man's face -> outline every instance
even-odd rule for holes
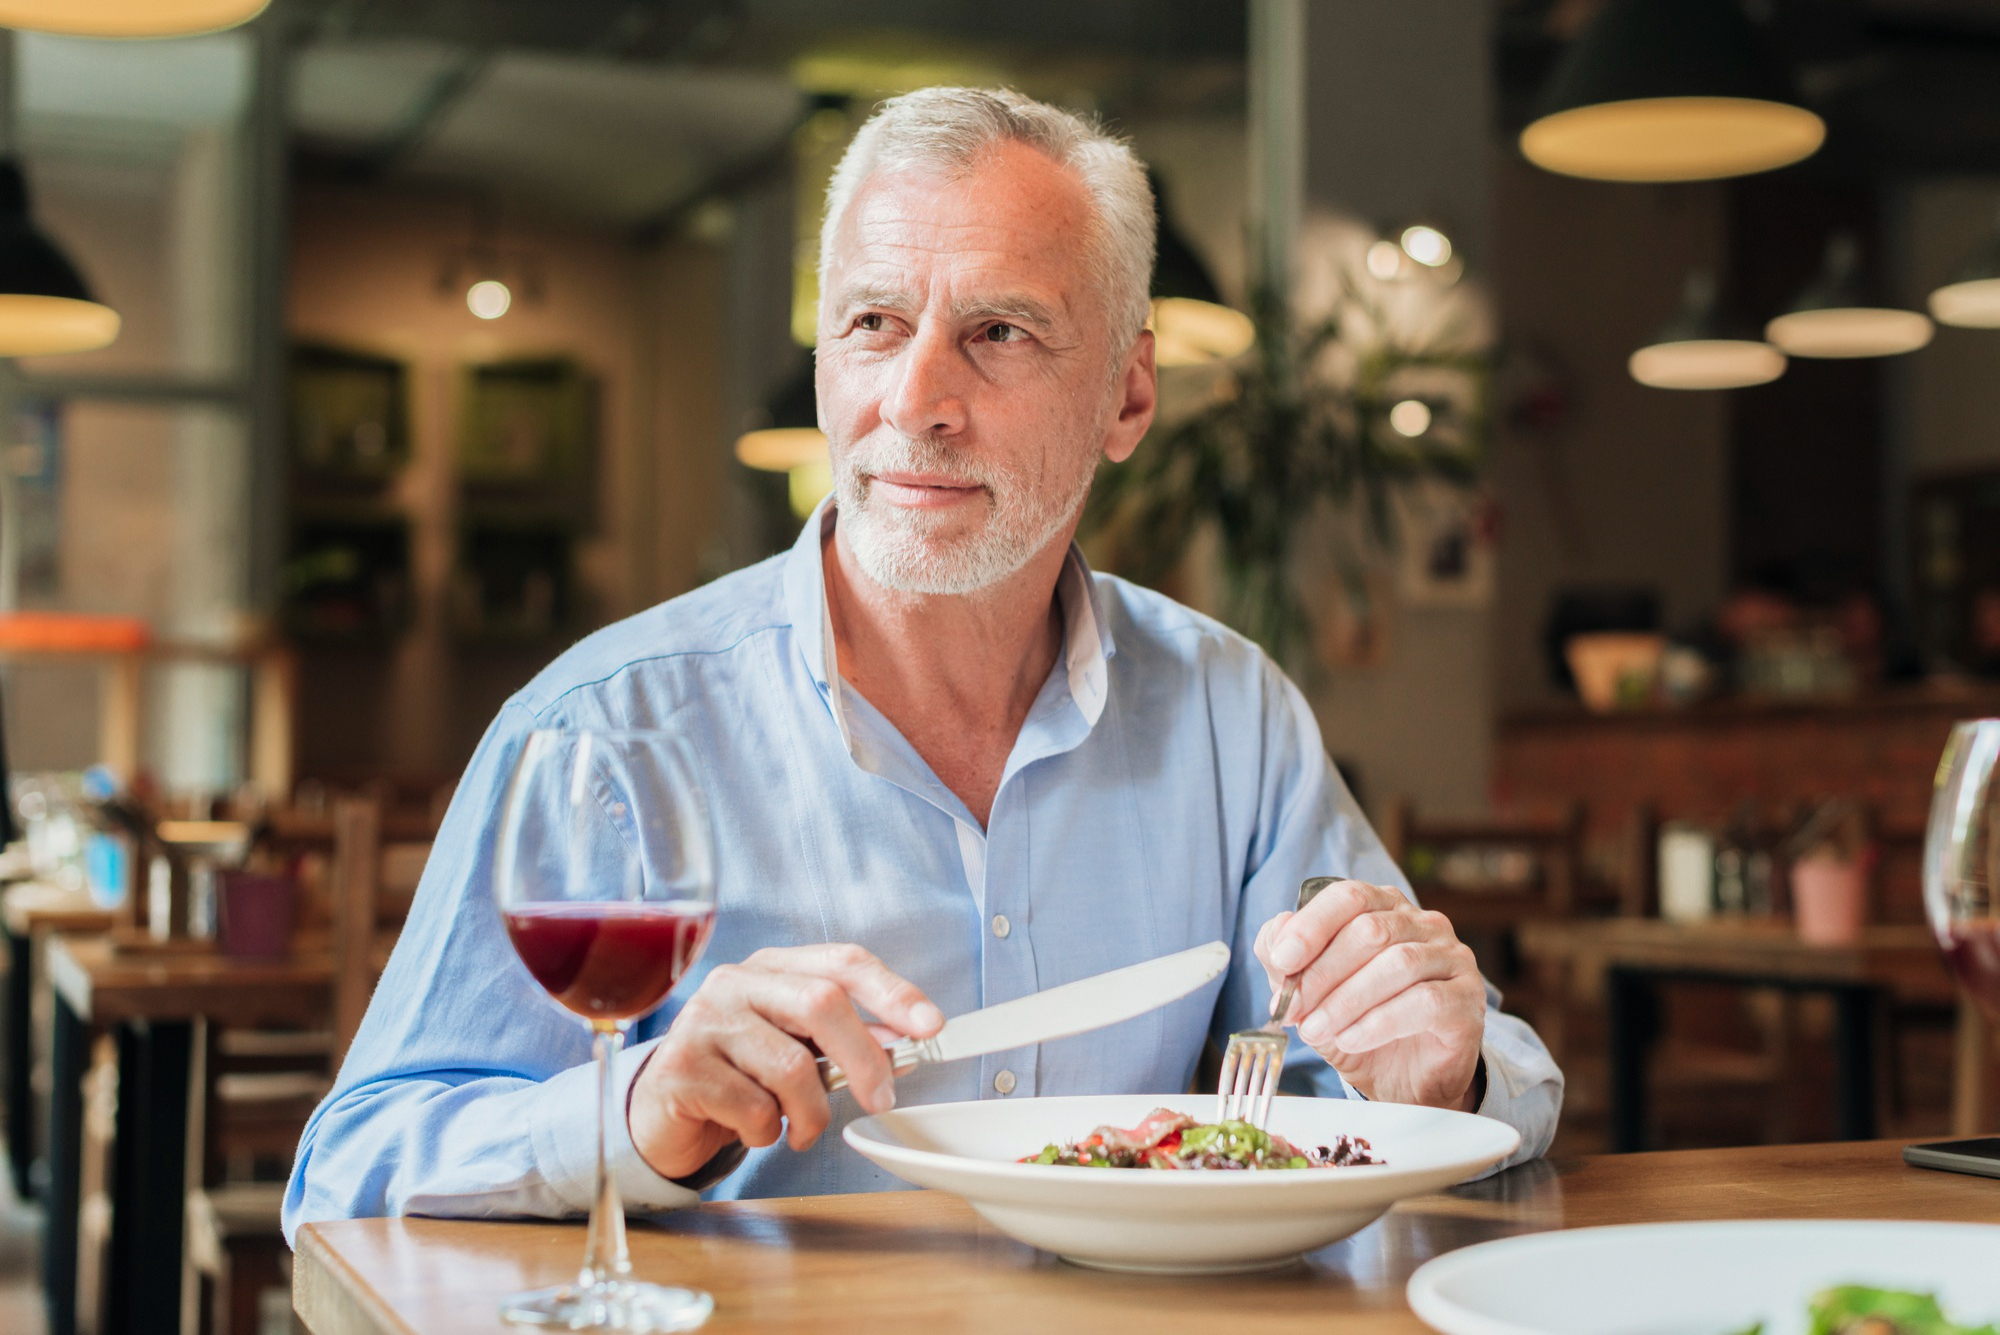
[[[1151,417],[1150,335],[1137,350],[1115,336],[1085,264],[1091,205],[1082,185],[1035,150],[1011,143],[996,150],[971,174],[955,179],[924,170],[876,174],[864,182],[849,206],[830,256],[819,331],[817,377],[820,418],[831,445],[841,535],[871,579],[909,593],[962,594],[989,587],[1072,534],[1099,457],[1127,455]],[[1144,363],[1143,421],[1129,421],[1134,355]]]

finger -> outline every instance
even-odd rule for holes
[[[1300,1017],[1299,1034],[1309,1045],[1340,1044],[1340,1036],[1370,1012],[1415,984],[1452,978],[1462,968],[1457,949],[1429,941],[1402,941],[1384,948],[1332,992],[1319,1006]]]
[[[892,1068],[885,1050],[863,1021],[847,991],[838,981],[808,973],[782,973],[757,971],[759,975],[746,990],[745,1000],[750,1010],[786,1035],[811,1040],[821,1053],[844,1069],[856,1097],[869,1112],[885,1111],[894,1105]],[[790,1045],[803,1053],[810,1083],[824,1105],[824,1093],[812,1055],[794,1040]],[[785,1092],[767,1084],[782,1100]],[[788,1059],[783,1068],[788,1074],[792,1068]]]
[[[1306,967],[1356,915],[1369,910],[1389,908],[1408,901],[1397,891],[1355,881],[1337,881],[1323,889],[1306,907],[1298,911],[1273,938],[1269,964],[1282,975],[1290,975]]]
[[[751,1019],[737,1025],[721,1037],[720,1050],[729,1063],[762,1088],[777,1105],[784,1118],[786,1142],[795,1150],[807,1149],[832,1121],[829,1100],[819,1078],[814,1054],[796,1039],[769,1024]]]
[[[1273,992],[1280,986],[1284,975],[1270,964],[1270,949],[1275,936],[1295,916],[1292,910],[1286,910],[1273,917],[1261,927],[1253,944],[1253,953],[1264,967]]]
[[[758,951],[747,963],[775,971],[807,973],[840,983],[858,1005],[902,1035],[923,1038],[936,1033],[944,1024],[944,1015],[919,987],[891,971],[880,959],[860,946],[842,943]]]
[[[748,1147],[756,1148],[771,1145],[783,1134],[782,1107],[761,1084],[718,1055],[676,1082],[677,1087],[687,1091],[684,1099],[676,1098],[674,1111],[688,1117],[704,1119],[729,1130]]]
[[[1434,924],[1425,922],[1416,912],[1406,909],[1370,910],[1352,918],[1318,957],[1302,972],[1292,1014],[1301,1018],[1321,1005],[1333,992],[1381,952],[1400,943],[1432,940],[1440,935]]]
[[[670,1037],[646,1061],[627,1098],[626,1119],[636,1148],[657,1173],[670,1178],[692,1172],[708,1159],[716,1146],[734,1137],[753,1147],[771,1144],[782,1134],[782,1114],[777,1103],[758,1085],[731,1065],[706,1037],[692,1044]]]
[[[1333,1039],[1340,1052],[1357,1056],[1420,1034],[1437,1035],[1449,1050],[1462,1046],[1452,1040],[1483,1028],[1483,1007],[1469,1017],[1462,992],[1448,981],[1418,983],[1373,1009]]]

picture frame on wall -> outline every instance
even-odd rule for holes
[[[291,351],[287,396],[287,431],[295,482],[303,487],[377,488],[401,470],[410,459],[408,367],[400,360],[367,352],[303,342]]]
[[[582,530],[594,527],[598,413],[598,383],[578,362],[564,356],[472,364],[464,370],[456,465],[462,494],[490,508],[496,503],[515,515],[564,522]]]
[[[1426,486],[1403,498],[1399,507],[1398,592],[1401,604],[1410,608],[1476,610],[1490,606],[1495,588],[1494,550],[1499,518],[1490,499],[1444,486]]]
[[[1917,649],[1927,670],[2000,676],[2000,469],[1977,467],[1938,472],[1915,480],[1911,489],[1912,578]]]
[[[411,525],[405,516],[362,509],[333,508],[294,515],[280,577],[284,623],[288,632],[301,640],[365,645],[387,643],[409,628],[412,617]]]
[[[579,613],[574,576],[574,534],[566,524],[473,512],[460,518],[451,592],[452,633],[464,645],[540,644],[574,629]]]

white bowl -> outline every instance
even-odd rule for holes
[[[2000,1225],[1895,1221],[1781,1220],[1628,1225],[1533,1234],[1474,1245],[1428,1261],[1413,1274],[1406,1290],[1411,1307],[1425,1323],[1449,1335],[1724,1335],[1763,1321],[1765,1335],[1805,1335],[1809,1300],[1824,1287],[1851,1283],[1935,1293],[1949,1318],[1966,1326],[2000,1321]]]
[[[1328,1169],[1219,1172],[1089,1169],[1015,1162],[1053,1142],[1074,1142],[1104,1123],[1130,1127],[1158,1106],[1213,1120],[1215,1096],[1131,1095],[998,1100],[917,1106],[858,1119],[844,1130],[849,1145],[909,1183],[957,1194],[1003,1233],[1087,1267],[1150,1273],[1225,1273],[1274,1267],[1346,1237],[1374,1220],[1398,1199],[1435,1191],[1475,1175],[1515,1151],[1520,1141],[1515,1129],[1494,1120],[1445,1110],[1354,1100],[1280,1097],[1275,1101],[1270,1128],[1301,1146],[1329,1144],[1341,1133],[1367,1138],[1385,1165]]]

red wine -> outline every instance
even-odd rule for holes
[[[531,974],[557,1001],[590,1021],[622,1021],[637,1018],[657,1006],[698,958],[712,930],[716,913],[712,905],[683,902],[550,902],[525,904],[502,913],[513,945]]]
[[[1951,923],[1945,954],[1961,982],[1979,1005],[1995,1020],[2000,1020],[2000,919],[1976,919]]]

